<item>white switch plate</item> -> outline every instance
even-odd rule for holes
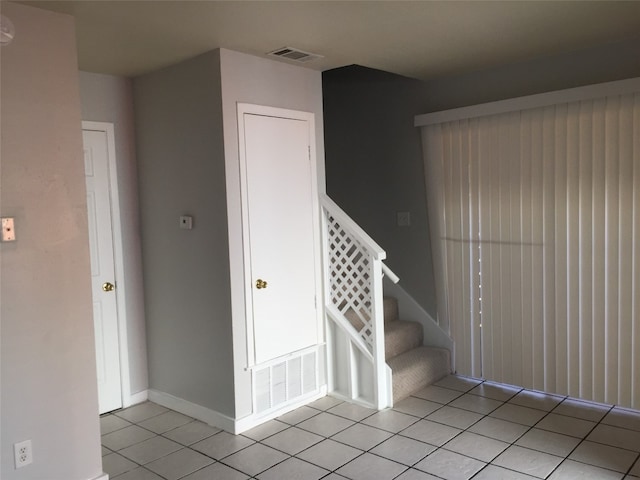
[[[407,227],[411,225],[410,212],[406,211],[407,212],[397,212],[397,226],[402,227]]]
[[[2,235],[2,242],[9,242],[16,240],[15,232],[14,217],[3,217],[1,221]]]

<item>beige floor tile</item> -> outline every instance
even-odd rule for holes
[[[419,420],[416,417],[392,410],[385,410],[376,413],[366,418],[361,422],[367,425],[394,433],[396,433],[406,428]]]
[[[466,392],[472,389],[481,383],[483,381],[472,378],[454,375],[448,375],[434,384],[437,386],[457,390],[461,392]]]
[[[609,470],[569,460],[565,460],[548,478],[548,480],[618,480],[623,478],[623,474]]]
[[[556,407],[553,411],[554,414],[559,414],[591,421],[596,422],[600,421],[607,413],[611,407],[606,405],[599,404],[568,398]]]
[[[570,454],[569,459],[587,464],[596,466],[624,473],[626,473],[636,460],[638,454],[629,450],[604,445],[587,441],[584,441]]]
[[[168,411],[168,409],[166,408],[151,402],[145,402],[113,413],[114,414],[130,422],[137,423]]]
[[[442,404],[446,404],[457,398],[463,394],[463,392],[458,391],[433,385],[430,385],[419,391],[413,394],[412,396],[420,398],[434,402]]]
[[[486,463],[449,451],[440,449],[434,452],[421,461],[416,464],[414,468],[424,471],[442,478],[446,478],[450,480],[466,480],[471,478],[486,465]]]
[[[329,409],[341,403],[343,403],[342,400],[337,399],[328,395],[321,398],[309,404],[308,406],[316,409],[324,411]]]
[[[400,475],[396,480],[441,480],[440,478],[421,471],[416,469],[411,468]]]
[[[320,413],[318,409],[312,408],[308,406],[302,406],[277,418],[277,420],[286,423],[290,425],[295,425],[316,415]],[[333,398],[331,397],[323,397],[326,398]]]
[[[278,433],[277,433],[260,442],[264,444],[290,455],[294,455],[319,442],[325,439],[323,437],[300,429],[296,427],[291,427]]]
[[[103,445],[111,450],[116,451],[120,450],[153,437],[156,436],[151,432],[135,425],[132,425],[102,436],[100,441]]]
[[[389,432],[362,424],[356,424],[340,432],[332,437],[333,440],[346,444],[361,450],[369,450],[392,436],[393,434]]]
[[[636,452],[640,452],[640,432],[635,431],[609,425],[599,424],[589,435],[587,439],[591,441],[626,449]]]
[[[615,407],[606,415],[602,421],[604,424],[626,428],[640,432],[640,412],[621,408]]]
[[[545,478],[562,462],[563,458],[545,453],[513,445],[492,461],[493,464],[500,466],[536,477],[541,478]]]
[[[185,477],[180,480],[247,480],[249,476],[225,465],[221,463],[215,463]]]
[[[188,446],[211,436],[222,431],[219,428],[210,426],[200,421],[194,421],[162,434],[166,437],[183,445]]]
[[[469,432],[463,432],[444,445],[443,448],[485,462],[490,462],[507,448],[510,447],[508,443],[504,442]]]
[[[100,417],[100,427],[101,435],[104,435],[126,427],[132,425],[131,423],[124,419],[112,414],[107,415]]]
[[[112,478],[126,472],[134,469],[138,467],[139,465],[124,457],[116,453],[112,453],[102,457],[103,471],[108,474]]]
[[[415,397],[408,397],[395,404],[394,405],[393,409],[400,412],[422,418],[442,407],[442,404]]]
[[[578,438],[560,434],[553,432],[533,428],[524,434],[516,443],[517,445],[555,455],[565,457],[570,454],[572,450],[582,441]]]
[[[270,447],[259,444],[254,444],[227,457],[223,462],[228,465],[253,477],[290,457],[289,456]]]
[[[444,424],[450,426],[462,429],[466,429],[483,418],[482,414],[477,413],[449,406],[445,406],[426,417],[426,420],[428,420]]]
[[[533,426],[545,416],[547,412],[527,407],[506,403],[490,414],[491,417],[513,422],[529,426]]]
[[[289,424],[276,420],[271,420],[242,433],[242,435],[257,441],[260,441],[286,429],[291,427]]]
[[[585,438],[589,433],[597,423],[572,417],[551,413],[535,425],[537,428],[580,438]]]
[[[469,393],[504,402],[508,400],[522,390],[521,388],[488,382],[484,382],[469,391]]]
[[[192,418],[173,411],[168,411],[138,423],[139,426],[159,434],[164,433],[189,423],[195,420]]]
[[[361,421],[366,418],[376,413],[377,411],[373,409],[368,408],[355,404],[344,402],[328,410],[327,412],[336,415],[343,417],[356,422]]]
[[[365,453],[337,470],[337,473],[353,480],[389,480],[393,479],[408,468],[398,463],[367,453]]]
[[[385,441],[371,450],[370,452],[399,463],[409,466],[413,465],[417,462],[422,459],[435,450],[436,447],[410,438],[404,437],[400,435],[396,435]]]
[[[240,435],[236,436],[223,431],[205,439],[191,446],[191,448],[215,459],[220,460],[234,453],[255,443],[253,440]]]
[[[292,457],[272,467],[258,476],[258,480],[317,480],[324,477],[330,472],[317,466],[306,462],[297,458]]]
[[[197,471],[213,463],[215,461],[206,456],[187,448],[184,448],[147,464],[144,467],[150,470],[168,480],[177,480],[189,474]]]
[[[135,462],[141,465],[144,465],[169,454],[183,448],[182,445],[160,436],[157,436],[131,446],[119,451],[122,455]]]
[[[522,406],[547,411],[551,411],[566,398],[563,396],[554,395],[540,392],[527,390],[523,390],[509,400],[509,403]]]
[[[328,470],[335,470],[362,454],[362,450],[340,443],[330,439],[327,439],[299,453],[297,457],[319,466]]]
[[[166,480],[154,473],[148,470],[143,467],[139,467],[135,469],[113,478],[113,480]],[[109,480],[112,480],[111,476]]]
[[[426,420],[421,420],[401,432],[401,435],[417,440],[428,443],[435,446],[441,446],[463,431],[460,429],[433,422]]]
[[[509,443],[513,443],[527,431],[529,427],[511,422],[490,417],[485,417],[469,429],[469,432],[475,433]]]
[[[495,410],[503,404],[503,402],[486,397],[470,394],[466,394],[452,401],[449,406],[471,411],[477,413],[484,414],[488,414]]]
[[[329,437],[347,428],[355,423],[352,421],[339,416],[330,414],[325,412],[322,412],[317,415],[302,422],[296,425],[300,428],[325,437]]]
[[[474,477],[473,480],[532,480],[536,478],[528,475],[494,465],[488,465]]]

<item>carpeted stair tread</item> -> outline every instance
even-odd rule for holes
[[[423,342],[423,328],[419,323],[410,321],[402,321],[398,320],[385,324],[385,357],[387,360],[421,346]]]
[[[393,392],[393,399],[394,403],[431,384],[451,373],[451,369],[450,352],[446,349],[422,346],[411,350],[388,360],[387,363],[392,370]]]

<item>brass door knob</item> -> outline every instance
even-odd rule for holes
[[[106,292],[110,292],[114,290],[115,288],[115,287],[112,283],[108,282],[104,282],[102,286],[102,290]]]
[[[256,288],[258,289],[262,289],[267,288],[267,282],[261,279],[258,279],[256,282]]]

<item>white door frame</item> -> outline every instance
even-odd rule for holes
[[[241,213],[242,228],[245,233],[242,237],[244,257],[244,297],[246,317],[246,340],[247,352],[246,365],[248,369],[252,369],[256,366],[253,336],[253,308],[252,294],[253,290],[250,261],[246,258],[247,252],[250,252],[248,214],[248,202],[246,184],[247,175],[246,168],[246,154],[244,142],[244,124],[243,120],[244,114],[250,114],[307,121],[309,126],[309,158],[311,169],[311,191],[313,215],[314,257],[314,263],[316,275],[316,292],[317,340],[318,344],[324,343],[324,332],[322,318],[322,274],[319,221],[319,202],[317,180],[317,171],[315,117],[313,113],[289,109],[244,103],[237,103],[237,114],[239,150],[239,160]]]
[[[107,143],[107,153],[109,172],[109,186],[114,257],[115,284],[116,304],[118,320],[118,332],[122,407],[126,407],[133,404],[131,396],[127,329],[126,306],[126,284],[124,274],[124,265],[120,210],[114,128],[114,124],[106,122],[82,121],[82,130],[100,131],[106,133]]]

